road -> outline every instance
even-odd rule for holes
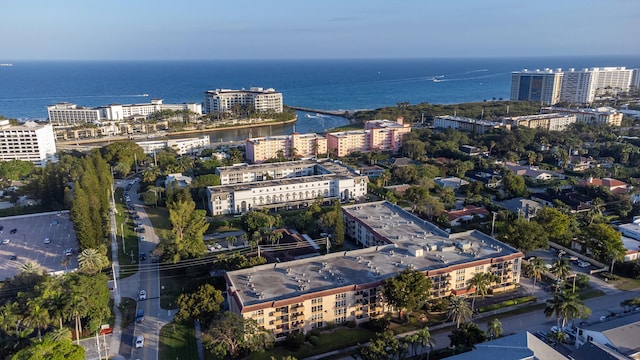
[[[159,239],[155,232],[150,220],[144,209],[137,193],[140,183],[134,182],[129,192],[130,198],[140,218],[139,220],[145,229],[144,240],[139,242],[140,253],[147,253],[147,259],[140,261],[137,279],[137,284],[132,284],[126,289],[121,289],[121,292],[134,299],[138,299],[139,290],[146,290],[147,299],[138,301],[138,309],[144,309],[145,319],[142,323],[136,323],[132,341],[138,336],[144,336],[144,346],[140,348],[132,347],[131,359],[158,359],[159,343],[159,333],[161,328],[172,320],[173,314],[169,311],[160,308],[160,279],[158,263],[153,263],[150,259],[150,253],[159,243]]]

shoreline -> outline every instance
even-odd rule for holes
[[[56,140],[56,144],[64,145],[73,144],[71,145],[98,143],[106,142],[119,141],[162,141],[174,136],[203,133],[207,133],[219,131],[242,129],[274,125],[285,125],[294,123],[298,120],[297,115],[294,119],[279,121],[273,121],[250,124],[228,126],[198,129],[187,130],[172,132],[168,132],[160,136],[155,136],[151,138],[147,135],[131,135],[96,138],[60,141]]]

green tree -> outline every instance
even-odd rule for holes
[[[586,247],[591,250],[595,258],[601,261],[611,263],[610,272],[613,273],[613,266],[616,261],[622,261],[626,252],[624,245],[621,238],[621,234],[609,226],[604,224],[592,224],[583,229],[582,236],[586,243]]]
[[[48,311],[44,305],[43,307],[43,300],[40,298],[34,298],[27,302],[28,306],[28,314],[26,320],[37,333],[38,341],[41,341],[41,329],[50,323],[50,319]]]
[[[583,304],[579,298],[577,293],[563,291],[555,293],[553,298],[547,301],[548,304],[544,311],[544,313],[547,318],[556,317],[557,325],[559,329],[563,329],[568,321],[577,318],[585,318],[591,315],[591,310]]]
[[[374,340],[370,341],[368,346],[359,345],[359,355],[362,360],[396,359],[401,359],[404,353],[406,352],[407,344],[401,342],[395,337],[393,333],[389,331],[387,331],[378,334]]]
[[[468,303],[464,297],[454,296],[450,296],[447,311],[448,318],[456,323],[456,328],[460,328],[460,323],[465,323],[471,319],[473,315],[473,311]]]
[[[456,348],[457,352],[458,351],[464,352],[472,350],[476,343],[477,344],[486,341],[486,336],[484,332],[480,329],[478,325],[472,322],[466,322],[459,327],[453,330],[449,336],[450,340],[450,346]]]
[[[172,226],[168,249],[174,263],[186,258],[193,258],[203,255],[206,251],[206,247],[203,240],[203,235],[210,224],[206,221],[206,212],[203,210],[195,210],[195,203],[186,189],[180,189],[170,195],[167,201],[167,207],[169,210],[169,216]]]
[[[235,313],[227,311],[222,313],[206,330],[203,334],[202,338],[205,348],[217,357],[235,357],[248,352],[255,352],[269,348],[273,345],[273,339],[271,334],[267,332],[252,319],[245,319]]]
[[[54,360],[85,360],[85,349],[81,346],[73,344],[70,339],[55,341],[49,339],[45,339],[45,341],[36,343],[19,351],[10,358],[13,360],[39,360],[43,359]]]
[[[524,196],[528,195],[527,194],[527,190],[525,182],[523,177],[518,175],[512,174],[508,174],[503,177],[503,189],[513,197]]]
[[[567,244],[572,236],[571,232],[569,231],[571,222],[570,216],[557,209],[552,207],[545,207],[536,213],[535,221],[540,224],[548,235],[550,241],[563,244]]]
[[[491,286],[499,280],[498,276],[492,273],[486,272],[480,273],[475,273],[473,277],[469,280],[468,285],[469,289],[475,289],[471,307],[472,311],[475,309],[475,302],[476,296],[481,296],[482,299],[484,299],[491,289]]]
[[[500,235],[500,239],[509,244],[523,251],[531,251],[537,249],[544,249],[548,248],[548,238],[547,234],[541,225],[535,222],[530,222],[522,218],[519,218],[514,221],[504,222],[500,222],[497,227]]]
[[[537,281],[541,280],[542,276],[546,270],[546,263],[541,259],[537,258],[528,263],[525,268],[525,273],[533,279],[533,284],[534,290]]]
[[[429,352],[427,352],[427,358],[428,360],[430,351],[433,351],[433,348],[435,340],[433,339],[427,326],[424,327],[416,331],[416,335],[421,346],[422,352],[421,350],[420,356],[421,354],[420,359],[422,359],[423,358],[424,350],[428,345],[429,347]]]
[[[497,317],[487,323],[487,329],[486,333],[489,337],[489,339],[495,339],[501,337],[503,332],[502,324]]]
[[[409,313],[421,307],[429,298],[432,285],[431,280],[419,271],[411,269],[406,269],[394,277],[387,279],[382,286],[382,293],[387,303],[399,312],[399,317],[402,318],[405,310]]]
[[[96,249],[89,248],[83,250],[78,256],[78,267],[80,271],[85,273],[92,274],[98,273],[109,265],[109,261],[106,255],[102,254]]]
[[[204,188],[210,186],[215,186],[220,185],[220,178],[218,175],[214,174],[203,174],[205,175],[200,175],[195,177],[192,182],[190,186],[193,188]]]
[[[15,160],[10,160],[8,161],[0,161],[0,179],[14,180],[18,180],[31,174],[35,171],[35,164],[29,161]]]
[[[177,302],[179,309],[174,320],[180,322],[188,320],[198,320],[202,324],[208,324],[210,320],[214,318],[220,311],[224,298],[221,291],[216,289],[211,284],[204,284],[198,288],[195,292],[188,294],[181,294],[178,298]]]
[[[121,177],[125,177],[131,170],[135,164],[136,158],[138,162],[145,160],[146,156],[143,149],[139,145],[132,141],[121,141],[112,143],[100,149],[103,158],[118,172]]]
[[[552,273],[557,277],[563,281],[571,274],[572,270],[571,264],[570,264],[569,260],[565,258],[561,258],[556,261],[552,264],[551,273]]]

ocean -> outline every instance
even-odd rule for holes
[[[372,109],[407,102],[414,104],[424,102],[445,104],[509,98],[511,72],[525,68],[580,68],[602,66],[625,66],[629,68],[640,68],[640,57],[551,57],[529,58],[339,60],[199,61],[133,61],[87,62],[65,61],[8,61],[14,65],[0,67],[0,115],[21,120],[41,120],[47,117],[46,106],[61,102],[69,102],[88,107],[112,104],[148,103],[151,98],[161,98],[166,103],[203,102],[204,91],[218,88],[237,89],[255,86],[275,89],[283,94],[285,104],[294,106],[328,110],[349,110]]]

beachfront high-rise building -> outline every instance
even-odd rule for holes
[[[250,106],[254,107],[252,112],[267,112],[272,111],[276,113],[283,113],[283,100],[282,93],[277,92],[272,88],[252,87],[249,89],[234,90],[228,89],[223,89],[209,90],[204,93],[204,103],[203,111],[208,114],[217,112],[221,113],[234,111],[234,106],[239,106],[243,107]]]
[[[253,319],[267,330],[272,331],[277,341],[284,340],[288,334],[295,332],[305,333],[332,323],[340,324],[350,321],[360,324],[383,316],[391,310],[382,295],[383,283],[406,269],[414,269],[426,275],[432,282],[430,293],[432,299],[473,294],[476,290],[469,281],[478,273],[492,273],[497,280],[491,287],[493,294],[518,287],[523,253],[477,230],[451,234],[387,201],[342,206],[345,233],[363,248],[308,258],[259,266],[225,273],[229,310],[247,319]]]
[[[4,161],[11,160],[19,160],[32,162],[39,166],[44,166],[46,162],[55,160],[56,147],[52,124],[42,125],[32,122],[27,122],[22,125],[11,125],[9,120],[0,120],[0,160]]]
[[[621,92],[628,91],[634,74],[634,70],[623,67],[597,67],[585,69],[578,71],[571,69],[565,72],[562,80],[561,101],[582,104],[587,104],[593,102],[596,96],[615,96],[616,93]]]
[[[545,69],[532,71],[525,69],[521,71],[512,72],[512,79],[510,97],[511,100],[526,101],[536,102],[547,105],[551,105],[560,101],[560,94],[561,90],[563,73],[561,69],[553,70],[545,67]]]
[[[269,137],[251,138],[247,139],[245,143],[246,147],[246,156],[247,160],[253,163],[260,163],[266,160],[276,158],[305,158],[316,157],[320,154],[327,154],[327,142],[326,137],[313,133],[302,134],[295,132],[290,135],[268,136]]]
[[[61,126],[72,126],[99,123],[103,121],[121,121],[138,117],[147,118],[160,111],[188,111],[198,115],[202,115],[202,105],[194,103],[174,104],[163,104],[163,99],[152,99],[150,103],[130,104],[114,104],[92,108],[87,108],[70,103],[63,102],[53,105],[47,107],[49,122],[54,125]]]

